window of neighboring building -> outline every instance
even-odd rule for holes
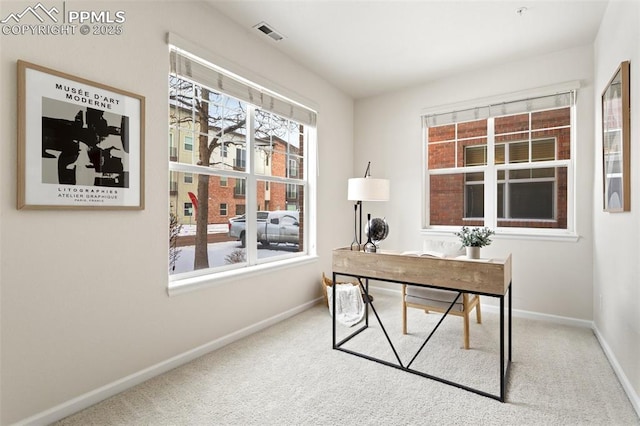
[[[246,149],[242,147],[237,147],[236,150],[236,155],[234,161],[234,167],[238,168],[239,169],[245,169],[246,167]]]
[[[246,180],[242,179],[236,179],[235,183],[234,192],[234,196],[237,197],[244,197],[246,194]]]
[[[297,177],[298,163],[298,159],[296,158],[291,158],[290,157],[288,167],[289,165],[288,174],[291,177]]]
[[[315,243],[309,240],[310,207],[309,194],[310,178],[316,174],[307,172],[315,163],[307,155],[316,151],[309,146],[315,143],[315,112],[303,106],[250,83],[182,50],[172,48],[169,81],[169,122],[170,140],[188,141],[194,154],[168,158],[172,181],[183,182],[177,186],[170,183],[170,206],[185,206],[181,211],[174,211],[183,233],[196,234],[196,246],[180,246],[180,254],[168,272],[174,280],[244,268],[308,254]],[[298,219],[286,229],[286,238],[272,231],[267,239],[262,234],[267,214],[282,210],[294,210]],[[206,240],[197,236],[209,232],[221,232],[229,241],[205,244]],[[229,211],[235,212],[236,216],[228,218]]]
[[[170,194],[171,195],[176,195],[178,191],[178,187],[177,174],[174,172],[170,172],[169,188]]]
[[[177,161],[178,157],[178,149],[175,145],[174,139],[174,135],[171,133],[169,133],[169,155],[171,160],[173,161]]]
[[[184,147],[185,151],[193,151],[193,137],[189,136],[185,136],[184,139]]]
[[[298,189],[297,185],[289,184],[287,184],[286,189],[286,194],[287,200],[293,200],[297,199],[298,195],[297,193]]]
[[[428,201],[427,226],[487,226],[498,229],[518,228],[523,231],[544,228],[573,232],[570,214],[573,208],[570,193],[573,165],[572,141],[575,92],[570,92],[448,113],[424,116],[425,136]]]
[[[185,202],[183,205],[183,215],[187,217],[191,217],[193,214],[193,203],[189,202]]]

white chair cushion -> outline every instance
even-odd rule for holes
[[[463,304],[462,295],[458,296],[458,292],[453,291],[428,288],[408,285],[406,288],[406,294],[405,301],[408,303],[423,305],[437,307],[446,310],[455,298],[456,302],[452,309],[459,311],[463,311]]]

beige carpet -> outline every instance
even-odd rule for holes
[[[144,383],[61,421],[57,425],[407,425],[437,424],[574,425],[640,425],[640,422],[591,330],[514,318],[514,350],[506,404],[498,401],[331,349],[331,319],[325,306],[319,305],[292,318]],[[462,326],[460,317],[447,318],[414,364],[414,368],[499,394],[498,357],[498,315],[483,312],[483,325],[471,324],[471,350],[462,350]],[[410,309],[408,337],[400,334],[399,296],[374,293],[376,307],[404,363],[411,357],[439,316]],[[395,359],[373,317],[370,329],[348,343],[350,347],[391,361]],[[339,327],[341,337],[353,330]]]

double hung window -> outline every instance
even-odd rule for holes
[[[170,274],[173,280],[231,270],[308,254],[309,240],[309,176],[315,175],[310,169],[315,162],[309,161],[310,145],[315,143],[315,112],[301,105],[251,83],[183,50],[172,48],[169,81],[169,125],[170,215],[174,217],[177,236],[170,247]],[[296,220],[284,228],[270,217],[282,217],[282,211],[290,211]]]
[[[518,228],[528,230],[544,228],[572,232],[571,180],[573,173],[572,150],[575,91],[452,112],[423,116],[425,132],[427,210],[426,227],[449,226],[488,226],[494,228]]]

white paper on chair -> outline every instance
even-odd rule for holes
[[[336,288],[336,320],[345,325],[350,327],[358,323],[364,318],[365,310],[365,305],[359,287],[349,284],[338,284]],[[327,290],[329,309],[330,314],[333,315],[333,288],[328,285]]]

